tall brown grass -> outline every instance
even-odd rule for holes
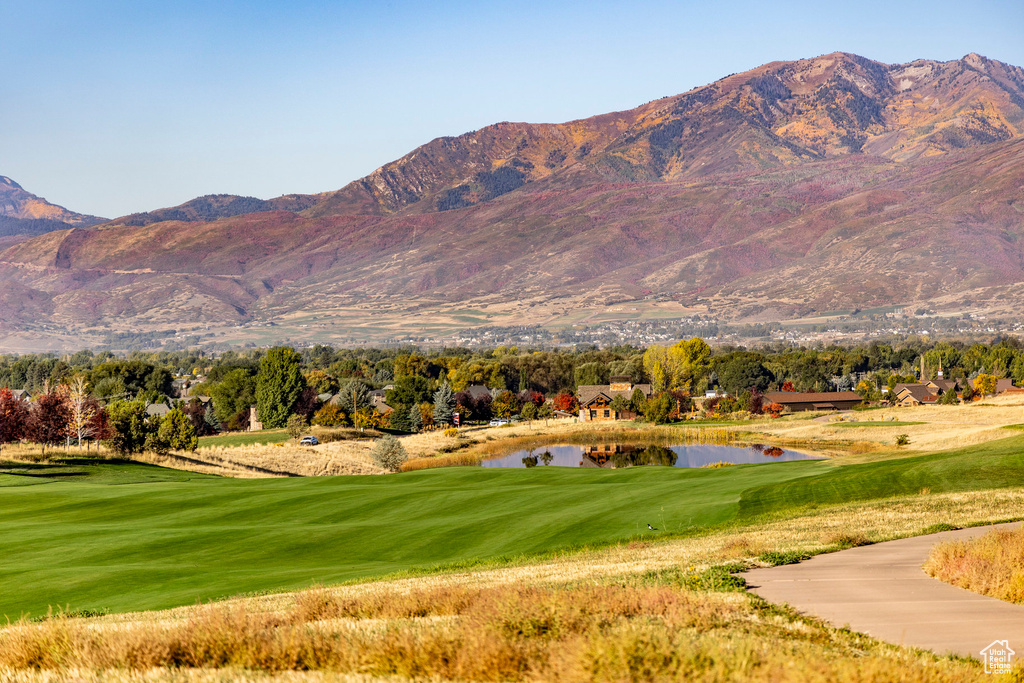
[[[328,671],[414,679],[500,681],[504,680],[567,681],[718,680],[838,680],[973,681],[976,669],[968,664],[899,652],[852,634],[832,631],[779,614],[761,614],[761,604],[740,594],[704,593],[661,585],[635,586],[613,585],[448,587],[346,598],[320,588],[299,595],[290,610],[268,613],[237,605],[201,607],[181,623],[95,624],[59,616],[39,624],[22,623],[0,631],[0,669],[19,671],[131,671],[216,669],[262,671]]]
[[[1024,526],[1013,530],[996,529],[976,539],[941,543],[933,548],[924,567],[925,571],[936,578],[968,590],[1011,602],[1024,603]]]
[[[442,454],[431,457],[425,457],[413,458],[405,462],[400,469],[403,471],[410,471],[433,468],[460,466],[472,466],[479,465],[482,459],[480,455],[474,453],[464,452],[456,452],[458,453]]]

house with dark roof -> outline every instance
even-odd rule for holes
[[[893,391],[896,398],[896,405],[905,407],[936,403],[942,393],[937,386],[931,386],[925,383],[904,383],[895,385]]]
[[[773,392],[764,394],[764,402],[779,404],[791,412],[833,410],[849,410],[862,402],[863,398],[853,391],[827,392],[790,392]]]
[[[394,411],[394,409],[386,403],[386,392],[383,390],[377,390],[368,393],[368,397],[372,408],[378,413],[382,415],[386,415]]]
[[[157,403],[147,405],[146,412],[149,417],[158,417],[162,418],[172,409],[165,404]]]
[[[957,380],[946,379],[938,378],[940,379],[929,380],[925,385],[937,391],[940,396],[951,390],[958,392],[960,388]]]
[[[494,397],[494,392],[489,387],[482,385],[471,385],[462,390],[462,391],[466,392],[474,401],[478,401],[485,397]]]
[[[633,384],[630,376],[613,376],[609,385],[581,385],[577,387],[577,396],[580,407],[579,412],[579,418],[584,421],[595,421],[627,419],[634,419],[637,414],[627,410],[617,411],[611,408],[611,402],[617,397],[623,397],[626,401],[630,400],[634,392],[639,389],[643,394],[645,398],[650,398],[652,391],[650,384]]]

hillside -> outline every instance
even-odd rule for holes
[[[33,236],[56,230],[89,226],[104,222],[106,219],[77,213],[51,203],[27,191],[15,181],[5,176],[0,176],[0,240],[18,236]]]
[[[159,222],[171,221],[192,222],[206,222],[240,215],[278,210],[293,211],[302,211],[315,205],[318,201],[318,197],[311,195],[286,195],[268,200],[263,200],[253,197],[222,194],[199,197],[174,207],[133,214],[110,221],[114,224],[139,227]]]
[[[778,62],[630,110],[562,124],[501,123],[455,138],[439,138],[334,193],[264,201],[219,194],[86,230],[52,232],[0,251],[1,309],[7,332],[45,329],[221,329],[257,320],[283,326],[267,334],[280,339],[310,325],[316,338],[353,341],[400,337],[415,325],[451,332],[487,324],[559,324],[608,311],[611,303],[656,298],[673,302],[675,315],[696,311],[736,320],[776,320],[831,311],[914,304],[950,311],[1018,312],[1024,304],[1024,141],[1024,70],[972,54],[954,62],[919,61],[891,66],[840,53],[807,60]]]
[[[627,111],[557,125],[502,123],[454,138],[439,138],[330,195],[307,213],[314,216],[334,214],[391,213],[413,208],[418,212],[456,208],[490,199],[530,182],[562,174],[582,183],[595,178],[628,181],[697,179],[721,173],[763,170],[777,165],[864,152],[900,162],[1012,138],[1024,132],[1024,70],[973,54],[954,62],[919,61],[891,66],[842,52],[813,59],[774,63]]]

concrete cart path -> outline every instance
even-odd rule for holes
[[[752,570],[742,574],[752,592],[771,602],[788,604],[802,613],[819,617],[837,627],[847,627],[879,639],[902,645],[928,649],[940,654],[950,653],[980,658],[980,651],[996,640],[1007,640],[1019,659],[1024,655],[1024,607],[970,592],[942,582],[927,575],[922,568],[932,547],[942,541],[968,539],[982,535],[995,528],[1016,528],[1020,522],[966,529],[886,542],[817,556],[798,564]]]

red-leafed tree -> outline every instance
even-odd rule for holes
[[[793,383],[790,381],[786,381],[782,384],[781,391],[786,392],[794,392],[795,390]]]
[[[113,437],[113,429],[110,423],[106,409],[102,407],[98,407],[91,420],[89,427],[89,431],[92,439],[97,442],[109,440]]]
[[[206,421],[207,412],[207,408],[198,398],[194,398],[182,407],[182,410],[192,424],[193,428],[198,436],[205,436],[214,433],[213,426]]]
[[[46,445],[52,445],[64,442],[70,434],[69,430],[72,414],[66,386],[59,386],[51,391],[48,386],[46,391],[37,397],[30,410],[26,433],[28,440],[41,445],[45,454]]]
[[[754,386],[751,390],[748,411],[752,414],[758,415],[763,413],[764,402],[765,402],[763,394]]]
[[[519,392],[518,397],[522,404],[531,403],[538,407],[544,404],[545,398],[542,393],[527,389]]]
[[[561,392],[554,398],[553,405],[554,410],[569,413],[575,413],[578,409],[579,406],[578,401],[575,395],[569,392]]]
[[[26,404],[14,396],[12,391],[4,386],[0,391],[0,448],[3,444],[18,441],[24,436],[28,415],[28,409]]]

